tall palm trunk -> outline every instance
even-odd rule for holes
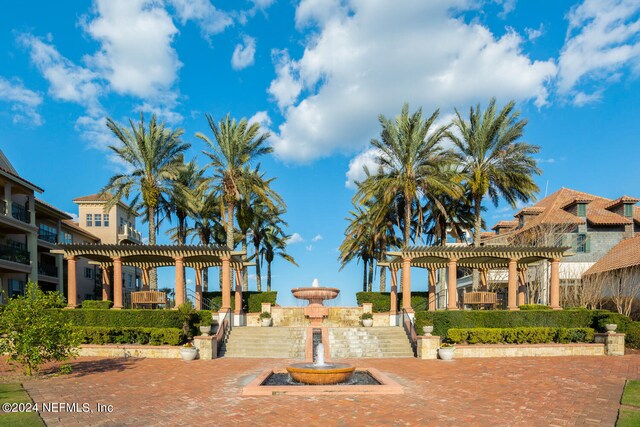
[[[261,270],[259,252],[259,242],[254,241],[254,245],[256,257],[255,258],[256,287],[256,288],[258,292],[262,292],[261,277]]]
[[[374,276],[374,270],[375,266],[374,265],[374,259],[371,259],[369,265],[369,274],[367,288],[368,292],[372,292],[372,284]]]
[[[271,262],[269,261],[267,261],[267,292],[271,292]]]
[[[243,292],[248,292],[248,280],[247,267],[243,265],[243,281],[242,286]],[[246,234],[244,234],[242,240],[242,249],[245,253],[246,254],[242,257],[245,262],[247,258],[247,240]]]
[[[386,267],[384,266],[383,265],[380,269],[380,292],[386,292]]]
[[[407,248],[409,246],[410,234],[411,210],[411,203],[410,196],[409,192],[405,192],[405,202],[404,223],[405,221],[404,228],[404,233],[403,240],[404,248]]]
[[[364,263],[363,270],[363,292],[366,292],[367,290],[367,262],[368,262],[366,258],[363,258],[363,265]]]
[[[235,246],[234,241],[234,230],[233,223],[234,203],[228,201],[227,208],[226,239],[228,248],[233,251]]]
[[[156,210],[154,206],[149,206],[147,209],[148,220],[149,238],[149,245],[156,245],[156,220],[155,216],[156,214]],[[150,290],[157,290],[158,284],[157,272],[156,268],[151,268],[149,271]]]
[[[204,267],[202,270],[202,282],[203,292],[208,292],[208,267]]]
[[[482,222],[481,214],[481,210],[482,196],[476,196],[474,199],[474,229],[473,246],[478,247],[480,244],[480,237]],[[480,278],[479,276],[479,272],[477,269],[473,269],[472,274],[472,288],[475,292],[479,287]]]

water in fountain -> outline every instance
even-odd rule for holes
[[[323,343],[319,343],[316,347],[315,356],[315,361],[313,365],[314,366],[321,367],[332,366],[325,363],[324,345]]]
[[[314,279],[311,286],[316,288],[319,287],[319,280],[316,278],[314,278]]]

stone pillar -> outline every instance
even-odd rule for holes
[[[123,294],[122,271],[122,262],[120,258],[113,258],[113,275],[114,273],[113,282],[113,295],[114,301],[113,309],[123,309]]]
[[[448,297],[447,308],[449,310],[458,310],[457,305],[457,259],[453,258],[449,260],[448,267],[448,274],[447,293]]]
[[[217,341],[215,336],[194,336],[194,345],[198,350],[198,358],[202,360],[208,360],[217,358]]]
[[[77,259],[76,257],[68,257],[67,262],[68,267],[67,270],[68,274],[67,295],[68,304],[67,305],[68,308],[77,308],[77,269],[76,263]]]
[[[242,269],[236,269],[236,283],[234,299],[234,314],[238,315],[242,313],[242,287],[243,283],[242,276]]]
[[[605,346],[605,355],[612,356],[623,356],[625,347],[625,334],[619,333],[599,333],[595,334],[595,343],[603,343]]]
[[[231,310],[231,303],[230,299],[231,289],[231,278],[230,257],[223,257],[221,269],[222,269],[222,302],[221,311],[227,311]]]
[[[184,262],[183,258],[179,257],[175,259],[175,306],[177,307],[185,303],[185,287],[184,266]]]
[[[525,282],[526,284],[525,274],[525,270],[525,268],[518,269],[518,275],[519,281],[517,297],[517,305],[520,306],[525,304],[525,294],[526,289]]]
[[[436,311],[436,273],[435,268],[428,268],[428,294],[429,300],[428,311]]]
[[[111,288],[110,271],[110,267],[103,265],[102,268],[102,301],[106,301],[110,300],[111,296]]]
[[[202,277],[201,270],[198,266],[195,269],[195,310],[202,310],[202,297],[203,299],[202,290]]]
[[[390,303],[390,315],[397,315],[397,269],[392,268],[390,269],[391,275],[391,282]]]
[[[437,359],[437,352],[440,345],[440,336],[418,336],[417,347],[417,357],[424,360],[431,359]]]
[[[403,261],[401,277],[402,283],[402,295],[403,293],[402,302],[402,308],[408,312],[412,314],[413,310],[411,307],[411,283],[410,276],[411,258],[404,258]]]
[[[508,303],[507,310],[518,310],[517,301],[517,283],[518,279],[517,266],[517,259],[510,259],[508,266]]]
[[[550,306],[553,309],[561,309],[559,302],[560,284],[559,271],[559,267],[560,259],[554,259],[551,261],[550,276],[550,288],[549,292]]]

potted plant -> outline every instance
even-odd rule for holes
[[[425,336],[431,336],[432,333],[434,329],[434,327],[431,321],[425,321],[422,328],[424,337]]]
[[[446,360],[448,361],[453,359],[454,355],[455,348],[453,344],[447,343],[442,343],[439,349],[438,350],[438,355],[442,360]]]
[[[611,334],[614,333],[617,328],[617,324],[605,324],[606,331]]]
[[[197,348],[195,348],[191,342],[188,342],[182,346],[180,350],[180,352],[182,359],[186,361],[190,361],[196,359],[198,352]]]
[[[210,335],[212,330],[212,326],[211,323],[201,323],[199,327],[202,336],[208,336]]]
[[[360,317],[363,326],[366,327],[372,327],[373,325],[373,314],[371,313],[363,313]]]
[[[176,308],[183,322],[183,332],[184,336],[188,338],[190,335],[190,326],[196,314],[196,311],[193,306],[191,302],[187,300],[187,301]]]
[[[271,319],[272,321],[271,314],[268,312],[261,312],[260,316],[259,317],[261,321],[261,326],[266,327],[272,326],[271,325]]]

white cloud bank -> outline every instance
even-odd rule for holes
[[[305,241],[304,239],[299,233],[295,232],[287,239],[287,245],[289,245],[303,242]]]
[[[512,99],[534,101],[537,106],[546,105],[548,96],[547,82],[556,76],[557,68],[553,60],[533,61],[522,52],[523,37],[512,31],[497,39],[485,26],[465,23],[454,15],[456,11],[474,8],[477,2],[460,0],[449,3],[408,0],[400,8],[395,1],[368,1],[364,0],[336,1],[302,0],[296,11],[297,27],[316,26],[317,32],[309,40],[302,56],[298,59],[290,58],[287,52],[277,52],[274,58],[277,76],[271,83],[268,91],[283,112],[284,120],[275,133],[273,144],[276,154],[286,161],[305,162],[337,152],[350,153],[362,149],[379,128],[376,118],[380,113],[395,117],[405,100],[414,107],[422,106],[429,115],[438,106],[448,111],[455,106],[464,107],[496,97],[501,101]]]
[[[241,38],[243,39],[242,43],[237,44],[232,55],[231,63],[233,69],[238,70],[246,68],[254,63],[254,57],[256,49],[256,43],[255,38],[245,35]]]
[[[23,123],[35,126],[39,126],[44,122],[37,110],[42,102],[42,95],[24,87],[22,81],[15,79],[10,81],[0,76],[0,100],[9,103],[13,114],[12,119],[14,123]]]

